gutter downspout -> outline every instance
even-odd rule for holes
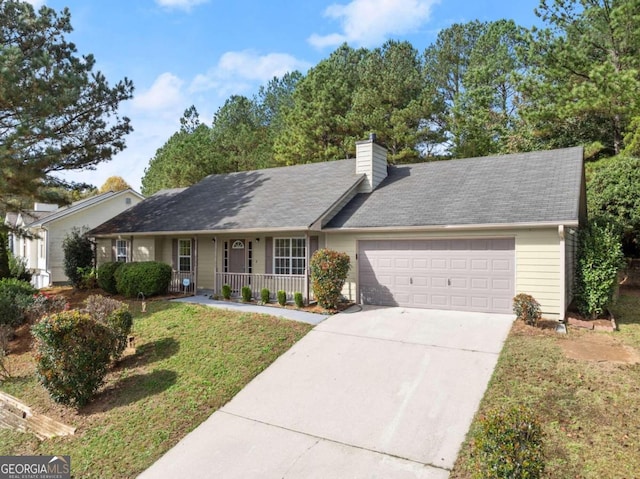
[[[566,318],[567,303],[566,292],[566,255],[565,232],[564,225],[558,225],[558,233],[560,240],[559,244],[560,250],[560,294],[560,318],[563,322]]]

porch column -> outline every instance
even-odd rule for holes
[[[214,252],[214,280],[213,284],[214,288],[213,295],[217,294],[219,290],[218,288],[217,279],[218,266],[217,262],[218,256],[218,244],[217,237],[214,236],[212,242],[213,240]]]
[[[305,304],[309,305],[310,291],[309,277],[310,275],[310,234],[308,229],[305,235],[305,279],[304,277],[305,284],[305,290],[306,294],[305,299]]]
[[[194,295],[197,295],[197,280],[198,274],[197,276],[198,270],[198,237],[193,237],[193,246],[194,250],[193,257],[194,255],[193,276],[193,280],[194,286],[193,284]]]

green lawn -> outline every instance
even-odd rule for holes
[[[509,335],[486,393],[481,403],[479,413],[504,405],[522,403],[531,407],[539,414],[544,432],[546,467],[544,478],[626,478],[639,477],[640,465],[640,364],[620,364],[609,361],[567,359],[562,348],[562,341],[576,341],[593,340],[593,335],[608,335],[616,341],[640,351],[640,296],[621,296],[614,308],[620,331],[608,333],[571,329],[568,335],[560,335],[550,330],[544,331],[516,324]],[[473,463],[471,436],[477,425],[474,421],[450,478],[470,478]]]
[[[145,469],[212,413],[231,399],[240,389],[309,331],[313,326],[263,315],[241,314],[194,305],[151,302],[145,315],[137,314],[134,321],[137,351],[135,355],[123,358],[116,369],[109,375],[107,383],[93,402],[79,411],[54,404],[35,378],[29,352],[12,359],[22,374],[1,384],[0,389],[19,398],[41,412],[78,428],[75,437],[57,438],[41,442],[31,435],[4,430],[0,433],[0,455],[71,455],[73,476],[78,477],[133,477]]]

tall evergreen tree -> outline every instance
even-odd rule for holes
[[[132,97],[133,85],[126,78],[111,88],[102,73],[94,71],[95,60],[92,55],[78,56],[75,45],[64,38],[72,31],[69,9],[65,9],[58,13],[45,5],[36,13],[31,5],[23,1],[3,0],[0,4],[0,125],[0,205],[15,209],[24,199],[45,201],[60,200],[56,186],[72,187],[54,174],[65,171],[92,168],[110,158],[125,147],[124,138],[132,129],[128,118],[118,116],[117,111],[120,103]]]

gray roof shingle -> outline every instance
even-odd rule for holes
[[[578,221],[582,182],[583,152],[581,147],[556,150],[415,164],[389,168],[389,175],[373,193],[359,194],[328,223],[327,228],[356,228],[500,224]]]
[[[219,175],[211,175],[189,188],[159,192],[89,232],[93,235],[132,233],[242,230],[247,229],[306,229],[330,209],[348,190],[361,181],[362,175],[355,174],[355,159],[307,164]]]

